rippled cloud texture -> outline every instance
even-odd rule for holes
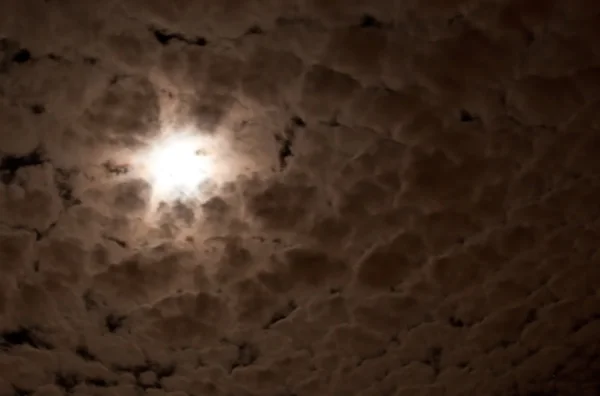
[[[594,1],[455,0],[451,1],[189,0],[64,1],[6,0],[0,18],[0,396],[127,395],[170,396],[231,395],[241,396],[368,395],[592,395],[599,391],[600,266],[598,252],[600,205],[598,112],[600,101],[600,3]],[[172,130],[187,130],[215,144],[205,150],[218,163],[199,189],[185,199],[153,200],[157,185],[133,161]]]

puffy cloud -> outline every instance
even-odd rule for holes
[[[370,287],[388,289],[400,283],[413,271],[422,263],[425,258],[424,244],[419,236],[411,233],[403,233],[398,235],[388,242],[384,242],[374,247],[360,259],[357,272],[357,281],[361,284]]]
[[[298,184],[290,184],[278,181],[267,184],[251,195],[247,201],[247,208],[250,215],[258,222],[271,229],[287,231],[296,227],[310,215],[310,210],[308,205],[313,204],[316,200],[316,188],[313,186]]]
[[[159,116],[160,107],[156,88],[146,79],[137,77],[121,76],[116,76],[109,82],[109,86],[96,98],[91,102],[83,114],[82,125],[91,140],[100,143],[106,142],[119,147],[136,146],[158,135],[160,131]]]
[[[36,166],[29,166],[17,169],[13,177],[12,170],[8,169],[8,175],[12,180],[7,184],[0,185],[0,209],[3,215],[2,222],[12,227],[36,230],[41,233],[49,228],[57,220],[62,207],[53,179],[53,168],[46,164],[41,165]]]
[[[540,393],[585,394],[560,385],[593,383],[597,340],[598,138],[598,19],[596,2],[442,1],[188,1],[21,1],[7,1],[0,20],[0,395],[56,396],[113,393],[182,396],[197,394],[392,394],[403,395]],[[150,159],[143,154],[172,132],[197,133],[205,143],[198,153],[214,159],[214,170],[193,195],[161,197],[145,171]]]
[[[265,107],[278,106],[289,101],[290,92],[294,87],[294,80],[298,79],[302,71],[302,61],[293,54],[279,51],[274,51],[259,47],[252,52],[248,60],[244,65],[241,84],[242,90],[244,94],[249,100]]]
[[[35,241],[35,236],[33,233],[24,231],[12,232],[7,229],[0,229],[0,261],[3,275],[8,276],[26,273],[32,269],[32,261],[33,255],[32,253]]]
[[[7,103],[0,103],[0,116],[3,120],[3,133],[0,139],[3,154],[16,155],[25,155],[33,151],[39,143],[39,138],[34,126],[26,116],[30,113],[25,109],[17,107],[12,107]]]
[[[348,103],[353,92],[358,88],[358,84],[351,76],[320,65],[314,65],[306,73],[302,90],[301,108],[312,118],[327,121],[333,120],[339,111]]]
[[[172,248],[159,246],[144,253],[133,254],[119,262],[110,265],[101,272],[94,274],[93,290],[110,301],[113,306],[122,308],[130,306],[134,307],[144,304],[148,304],[162,299],[178,290],[194,290],[194,266],[202,264],[195,260],[191,253]]]

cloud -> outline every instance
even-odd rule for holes
[[[9,0],[0,18],[0,394],[46,395],[114,393],[183,396],[194,394],[360,394],[435,395],[444,390],[468,394],[587,393],[560,388],[593,382],[598,304],[596,295],[598,221],[597,108],[598,96],[597,3],[564,5],[555,2],[409,1],[143,1],[105,2]],[[202,149],[215,160],[214,171],[193,195],[161,198],[143,169],[144,153],[168,133],[194,132],[211,143]]]
[[[155,88],[147,79],[136,77],[124,77],[116,76],[110,81],[109,85],[101,95],[93,100],[83,114],[81,122],[90,139],[99,143],[107,143],[119,147],[134,147],[158,135],[160,131],[159,116],[159,102]]]

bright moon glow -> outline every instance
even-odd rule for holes
[[[200,140],[196,137],[183,135],[179,136],[175,135],[160,141],[149,151],[145,160],[150,179],[155,193],[163,197],[188,195],[192,193],[211,175],[212,165],[211,159],[204,151]]]

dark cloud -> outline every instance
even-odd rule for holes
[[[120,147],[135,146],[145,142],[152,138],[157,137],[160,131],[159,119],[160,113],[159,101],[156,89],[146,78],[123,76],[116,75],[110,82],[103,92],[89,106],[84,113],[83,120],[83,126],[87,131],[92,139],[100,143],[105,142]]]
[[[64,394],[275,395],[587,395],[598,394],[600,302],[598,298],[598,100],[600,96],[598,2],[442,1],[309,0],[305,1],[203,0],[101,2],[21,0],[4,3],[0,17],[0,395],[60,396]],[[214,168],[198,189],[184,196],[157,190],[147,169],[148,151],[164,143],[163,135],[176,132],[199,133],[201,154],[211,158]]]

